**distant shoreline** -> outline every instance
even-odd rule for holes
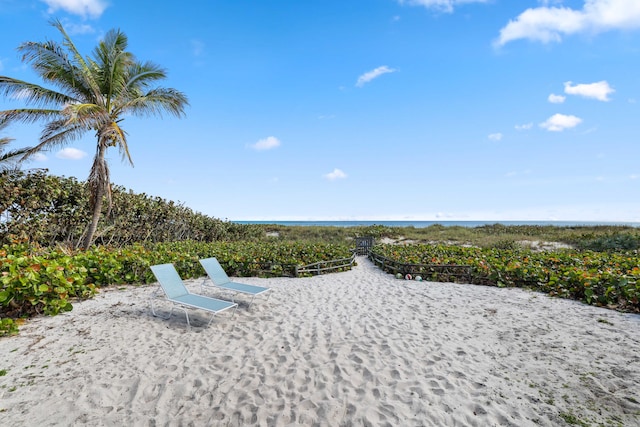
[[[254,224],[292,226],[323,226],[346,227],[369,226],[378,225],[390,227],[404,227],[425,228],[434,225],[441,225],[447,227],[457,226],[473,228],[482,226],[499,224],[507,226],[521,226],[525,225],[534,226],[546,226],[569,227],[583,226],[587,227],[594,226],[617,226],[640,227],[640,222],[570,221],[383,221],[366,220],[356,221],[277,221],[263,220],[249,221],[231,220],[230,222],[238,224]]]

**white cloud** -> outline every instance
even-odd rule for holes
[[[401,4],[406,4],[412,6],[421,6],[434,9],[441,11],[448,12],[453,12],[454,7],[459,5],[471,3],[487,3],[489,0],[396,0]]]
[[[65,30],[71,35],[86,34],[92,34],[96,32],[92,26],[85,24],[76,24],[64,22],[64,26]]]
[[[85,17],[98,18],[108,6],[107,2],[102,0],[41,0],[49,6],[48,13],[54,13],[61,9],[69,13]]]
[[[572,85],[571,81],[564,83],[565,87],[565,93],[573,95],[577,95],[589,98],[591,98],[606,102],[611,99],[607,96],[616,91],[610,87],[607,81],[602,81],[589,84],[580,84]]]
[[[533,123],[528,123],[520,125],[515,125],[515,129],[519,131],[532,129],[533,125]]]
[[[365,84],[385,74],[390,73],[398,71],[387,66],[382,66],[375,69],[365,73],[360,76],[359,77],[356,83],[356,87],[361,87]]]
[[[492,140],[493,141],[498,141],[502,140],[503,136],[503,134],[501,133],[493,133],[488,135],[488,139]]]
[[[522,39],[526,39],[538,41],[545,43],[561,41],[562,36],[585,32],[596,33],[619,29],[640,29],[640,2],[636,0],[585,0],[582,10],[577,10],[566,7],[547,7],[548,2],[544,2],[545,6],[526,10],[500,30],[500,35],[494,44],[502,46],[511,41]]]
[[[251,146],[254,149],[258,151],[264,151],[273,149],[279,147],[281,144],[279,140],[276,137],[270,136],[260,140]]]
[[[56,154],[56,157],[63,159],[79,160],[87,156],[87,153],[78,149],[69,147],[61,150]]]
[[[341,170],[337,168],[336,168],[331,172],[329,173],[324,175],[325,178],[332,181],[335,180],[339,179],[343,179],[347,177],[347,174],[345,173]]]
[[[548,119],[544,122],[540,124],[540,127],[547,129],[548,131],[552,131],[559,132],[576,126],[582,122],[582,119],[572,115],[556,114]]]
[[[562,95],[550,94],[548,97],[548,101],[551,103],[557,103],[555,104],[563,103],[566,99],[566,97]]]
[[[30,157],[35,161],[40,162],[42,162],[48,160],[47,156],[42,153],[37,153]]]

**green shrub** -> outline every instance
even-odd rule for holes
[[[55,254],[49,259],[39,256],[6,254],[6,251],[0,251],[0,283],[2,287],[0,293],[0,303],[4,313],[12,317],[28,316],[43,313],[49,315],[55,315],[62,311],[68,311],[72,309],[70,298],[86,298],[92,296],[95,291],[95,286],[91,283],[87,283],[87,269],[75,263],[71,257]]]
[[[10,244],[24,242],[47,247],[58,245],[74,248],[82,238],[90,215],[86,183],[70,178],[52,176],[41,170],[33,172],[0,173],[0,223],[0,243]],[[106,203],[97,233],[96,244],[122,247],[138,242],[155,242],[189,240],[209,242],[223,240],[255,240],[261,236],[261,230],[257,226],[236,224],[207,216],[187,208],[180,204],[144,194],[137,194],[113,184],[112,189],[113,208],[107,213]]]
[[[640,237],[636,235],[626,234],[612,234],[614,235],[605,236],[589,240],[580,241],[579,246],[580,249],[597,251],[601,252],[606,251],[621,251],[636,250],[640,249]]]
[[[514,240],[508,239],[501,239],[492,243],[490,246],[491,247],[495,249],[504,250],[515,250],[519,248],[519,246]]]
[[[618,253],[606,252],[584,251],[535,252],[521,249],[516,250],[438,245],[418,244],[414,245],[376,245],[373,249],[373,253],[394,261],[406,264],[468,265],[472,268],[471,283],[498,286],[523,287],[547,293],[552,296],[574,299],[593,305],[609,307],[627,311],[640,312],[640,254],[634,251]]]

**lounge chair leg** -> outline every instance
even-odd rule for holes
[[[232,313],[231,317],[233,317],[235,314],[238,308],[238,304],[237,303]]]
[[[179,309],[184,311],[188,327],[191,328],[190,321],[187,309],[182,307],[176,307]]]
[[[210,326],[210,325],[212,322],[215,316],[215,312],[214,315],[213,313],[207,325],[207,327]]]
[[[172,315],[174,306],[172,304],[171,309],[167,317],[163,317],[156,313],[155,310],[153,302],[153,297],[150,301],[150,303],[152,314],[155,317],[159,317],[164,320],[168,320]]]

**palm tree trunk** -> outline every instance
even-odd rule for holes
[[[98,223],[101,215],[103,199],[103,192],[99,190],[99,194],[95,195],[95,200],[93,206],[92,218],[87,231],[83,244],[83,249],[88,250],[92,244],[95,233],[97,229]]]
[[[109,170],[105,160],[105,154],[107,146],[104,140],[99,139],[98,144],[98,149],[88,179],[88,183],[90,194],[90,205],[92,209],[92,217],[85,236],[82,249],[87,250],[92,244],[98,225],[102,211],[103,199],[105,195],[110,196],[110,181]]]

